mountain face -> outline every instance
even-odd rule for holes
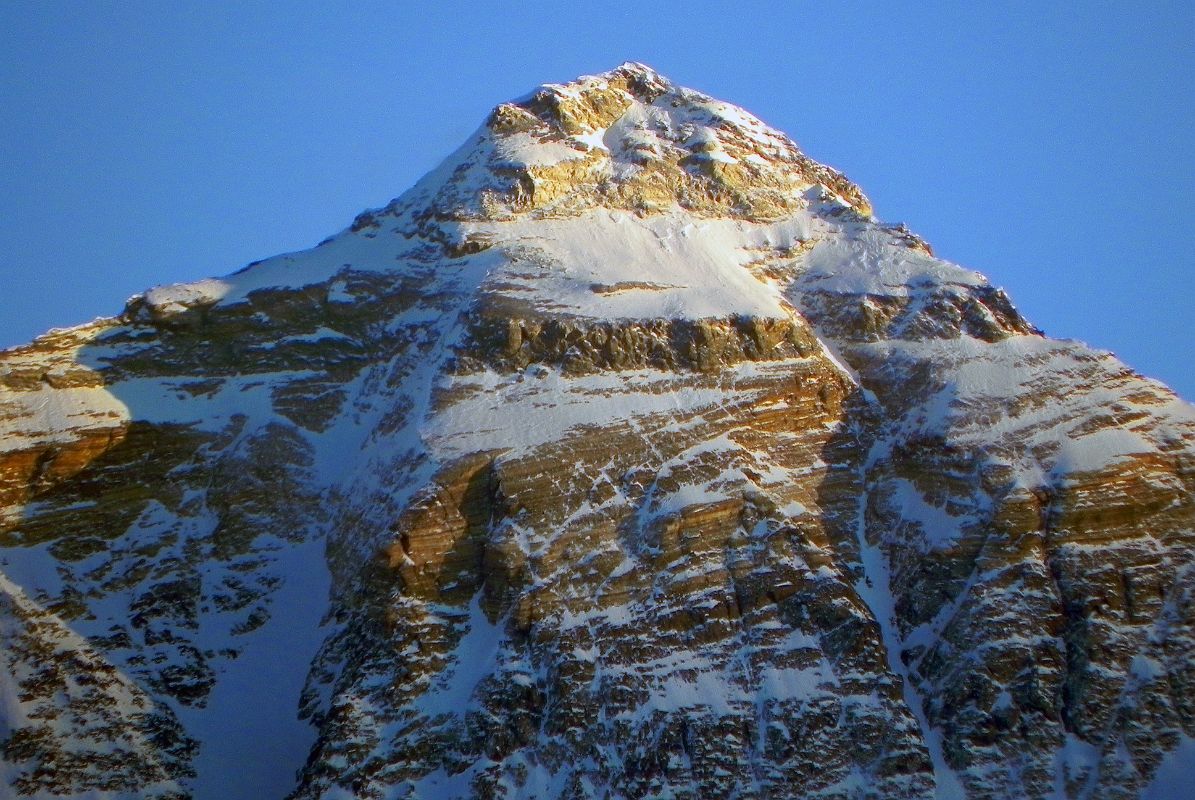
[[[630,64],[498,106],[466,144],[407,193],[309,251],[270,258],[223,279],[153,289],[131,299],[121,316],[50,333],[0,358],[0,795],[87,798],[1090,798],[1156,797],[1195,755],[1195,409],[1102,351],[1043,337],[985,277],[940,260],[907,228],[878,223],[860,189],[742,110],[671,83],[643,65]]]

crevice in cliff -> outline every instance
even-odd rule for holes
[[[857,452],[863,454],[858,467],[859,494],[855,511],[854,529],[862,572],[854,587],[859,596],[866,604],[880,629],[888,668],[901,683],[904,702],[916,721],[933,766],[936,799],[941,800],[959,800],[967,796],[958,775],[945,758],[942,733],[930,723],[926,711],[926,701],[909,667],[902,658],[904,642],[897,624],[895,599],[891,583],[891,568],[877,531],[873,543],[868,524],[868,512],[873,484],[870,473],[875,464],[888,456],[887,450],[892,444],[884,438],[884,432],[873,422],[855,429]],[[874,406],[876,401],[866,392],[868,406]]]

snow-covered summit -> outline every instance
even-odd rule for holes
[[[0,795],[219,800],[371,798],[844,798],[1042,800],[1138,797],[1157,776],[1180,773],[1195,736],[1195,409],[1102,352],[1042,337],[982,275],[941,260],[909,230],[875,221],[858,189],[745,112],[629,64],[499,105],[464,146],[411,190],[313,249],[270,258],[226,277],[147,291],[120,318],[55,332],[0,359]]]
[[[628,63],[606,73],[542,87],[516,101],[497,105],[483,124],[454,154],[386,208],[361,214],[350,229],[310,251],[271,258],[225,278],[152,289],[134,301],[133,310],[161,320],[193,308],[244,302],[251,292],[319,283],[343,269],[408,269],[427,260],[429,244],[439,248],[435,257],[464,258],[494,249],[474,260],[485,272],[484,287],[532,310],[601,318],[697,318],[740,316],[784,317],[791,312],[775,285],[750,270],[767,253],[791,252],[807,247],[818,217],[843,214],[867,220],[871,209],[862,193],[842,175],[807,158],[790,139],[736,106],[676,85],[643,64]]]
[[[608,72],[563,84],[547,84],[519,100],[496,106],[482,127],[452,156],[397,202],[393,208],[415,208],[453,219],[503,219],[529,211],[538,216],[572,215],[599,206],[648,213],[677,206],[701,215],[775,219],[804,206],[803,193],[819,183],[866,215],[871,211],[861,192],[840,174],[807,158],[787,136],[770,128],[743,109],[676,85],[645,65],[628,63]]]

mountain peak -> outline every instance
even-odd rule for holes
[[[614,93],[627,96],[618,105],[625,105],[625,99],[632,98],[650,104],[663,95],[676,92],[681,88],[649,66],[636,62],[625,62],[614,69],[595,75],[582,76],[563,84],[544,84],[524,98],[520,104],[540,104],[551,120],[563,130],[583,128],[584,122],[570,116],[570,100],[591,103],[607,99]],[[615,118],[611,117],[599,126],[605,127]]]
[[[776,220],[806,205],[808,189],[818,186],[867,217],[872,208],[861,191],[838,172],[806,157],[793,141],[737,106],[677,85],[644,64],[628,62],[610,71],[561,84],[547,84],[519,99],[496,106],[470,141],[398,203],[411,207],[427,206],[437,217],[457,219],[501,219],[524,213],[552,217],[569,216],[598,207],[624,209],[647,215],[678,207],[701,216]]]
[[[743,110],[673,83],[637,63],[502,103],[460,149],[408,193],[310,250],[268,258],[226,278],[146,291],[118,318],[52,334],[0,356],[0,794],[174,800],[400,798],[883,797],[895,800],[1139,797],[1155,776],[1190,760],[1195,638],[1195,410],[1102,352],[1042,337],[983,276],[936,258],[908,230],[874,221],[858,189]]]

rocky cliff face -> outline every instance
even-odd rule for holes
[[[631,64],[499,106],[460,150],[406,194],[310,251],[264,260],[224,279],[153,289],[131,300],[122,316],[59,332],[0,355],[0,696],[1,778],[17,796],[191,798],[834,798],[1135,798],[1195,747],[1195,409],[1104,353],[1042,337],[984,277],[939,260],[907,229],[879,224],[860,190],[748,114]]]

